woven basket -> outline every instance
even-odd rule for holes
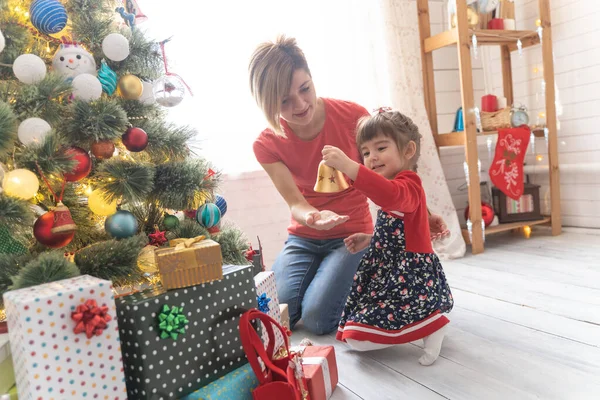
[[[511,109],[512,108],[508,107],[494,112],[480,112],[483,131],[494,131],[503,128],[511,128]]]

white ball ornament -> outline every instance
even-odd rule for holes
[[[44,119],[33,117],[35,118],[29,118],[20,123],[17,131],[19,140],[25,145],[41,144],[45,138],[51,130],[51,126]]]
[[[23,54],[16,58],[13,64],[13,71],[16,77],[22,82],[28,84],[36,83],[44,79],[46,75],[46,66],[43,60],[39,57],[33,54]]]
[[[109,59],[117,62],[125,60],[128,56],[130,51],[129,46],[129,41],[123,35],[116,33],[111,33],[105,37],[102,43],[102,49],[105,56]]]
[[[75,77],[72,82],[73,90],[74,97],[79,100],[88,101],[96,100],[100,98],[102,94],[102,85],[98,79],[98,78],[93,75],[87,73],[83,73]]]

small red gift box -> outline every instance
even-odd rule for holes
[[[334,347],[332,346],[306,346],[302,353],[302,360],[303,370],[307,383],[309,394],[311,400],[326,400],[330,398],[338,382],[338,373]]]

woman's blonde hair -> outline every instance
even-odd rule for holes
[[[311,76],[306,59],[302,50],[298,47],[294,38],[289,38],[279,35],[274,42],[266,42],[259,45],[251,56],[249,67],[249,76],[250,90],[258,105],[263,112],[269,125],[277,135],[285,136],[280,121],[281,104],[285,96],[289,94],[294,72],[298,69],[303,69]]]
[[[359,149],[364,143],[373,139],[380,134],[390,138],[395,141],[399,149],[403,150],[411,140],[416,144],[416,150],[414,155],[411,159],[411,169],[416,172],[417,168],[417,163],[420,156],[421,142],[422,135],[419,133],[419,129],[409,117],[397,111],[383,111],[379,110],[375,115],[363,117],[358,121],[356,140]]]

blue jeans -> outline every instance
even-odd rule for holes
[[[329,333],[337,329],[343,309],[352,286],[353,279],[364,252],[353,254],[347,251],[342,239],[334,239],[320,240],[303,238],[293,235],[289,235],[284,247],[278,256],[272,268],[275,273],[277,289],[280,303],[288,304],[290,323],[291,328],[301,319],[305,328],[311,332],[320,335]]]

